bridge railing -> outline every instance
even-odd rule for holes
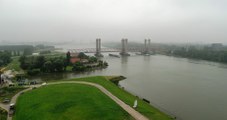
[[[81,52],[88,53],[95,53],[96,52],[96,48],[83,48],[81,49],[68,49],[68,51],[70,51],[72,53],[77,53]],[[102,47],[101,52],[121,52],[121,48],[103,48]],[[127,48],[127,51],[130,52],[141,52],[147,50],[144,48]]]

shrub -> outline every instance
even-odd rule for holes
[[[36,75],[40,73],[40,70],[38,69],[29,69],[27,72],[28,75]]]

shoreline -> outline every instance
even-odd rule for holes
[[[126,104],[130,106],[132,106],[136,98],[138,101],[138,107],[137,111],[148,118],[148,119],[159,120],[173,120],[174,118],[174,116],[170,115],[158,107],[154,106],[151,104],[145,102],[129,92],[123,89],[118,86],[108,78],[112,77],[113,78],[119,78],[115,81],[119,81],[118,82],[126,78],[122,76],[94,76],[92,77],[85,77],[69,79],[65,79],[52,81],[50,81],[46,84],[51,84],[55,82],[68,82],[72,81],[79,82],[89,82],[100,85],[101,86],[107,90],[112,94],[122,101]],[[156,113],[154,114],[151,113]],[[20,91],[19,93],[21,93]],[[161,118],[163,119],[160,119]]]

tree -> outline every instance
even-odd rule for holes
[[[35,68],[42,68],[45,62],[45,57],[43,56],[40,56],[36,57],[34,65]]]
[[[71,54],[68,50],[68,52],[66,54],[67,65],[69,65],[70,64]]]
[[[59,72],[63,71],[64,69],[64,63],[63,59],[59,58],[57,60],[56,58],[53,62],[54,71]]]
[[[108,66],[108,63],[106,61],[102,64],[106,67]]]
[[[51,61],[46,61],[44,64],[43,68],[43,72],[53,72],[54,70],[53,66]]]
[[[69,64],[67,61],[67,59],[63,59],[63,70],[66,71],[66,69]]]
[[[11,62],[11,56],[10,52],[5,51],[3,52],[0,51],[0,66],[6,65]]]
[[[76,62],[73,66],[72,70],[75,71],[83,71],[87,68],[80,62]]]
[[[98,61],[98,66],[101,67],[103,66],[103,61],[101,60]]]
[[[38,69],[29,69],[28,71],[27,69],[27,74],[30,75],[36,75],[40,73],[40,70]]]
[[[26,59],[26,55],[25,57],[24,55],[20,57],[19,60],[20,63],[24,63]]]
[[[80,52],[78,56],[78,58],[83,59],[87,58],[89,57],[82,52]]]
[[[188,50],[182,49],[175,50],[173,53],[173,55],[178,56],[190,58],[199,59],[207,60],[212,61],[227,63],[227,51],[213,51],[215,50],[205,48],[201,50],[200,49],[196,49],[192,47],[191,46]]]
[[[88,63],[93,63],[97,62],[97,58],[93,56],[91,57],[89,57],[88,61],[90,62]]]

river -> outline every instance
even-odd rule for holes
[[[35,79],[50,80],[55,79],[71,78],[87,76],[102,75],[122,75],[127,77],[127,79],[120,82],[120,85],[125,88],[129,92],[142,98],[148,99],[151,103],[153,105],[157,107],[163,111],[175,115],[178,119],[187,120],[227,120],[226,111],[227,113],[227,94],[224,93],[227,91],[227,65],[218,63],[196,60],[159,55],[145,56],[133,55],[129,57],[119,58],[111,57],[106,54],[103,59],[109,63],[109,67],[105,69],[87,72],[82,74],[71,73],[61,74],[54,74]]]

